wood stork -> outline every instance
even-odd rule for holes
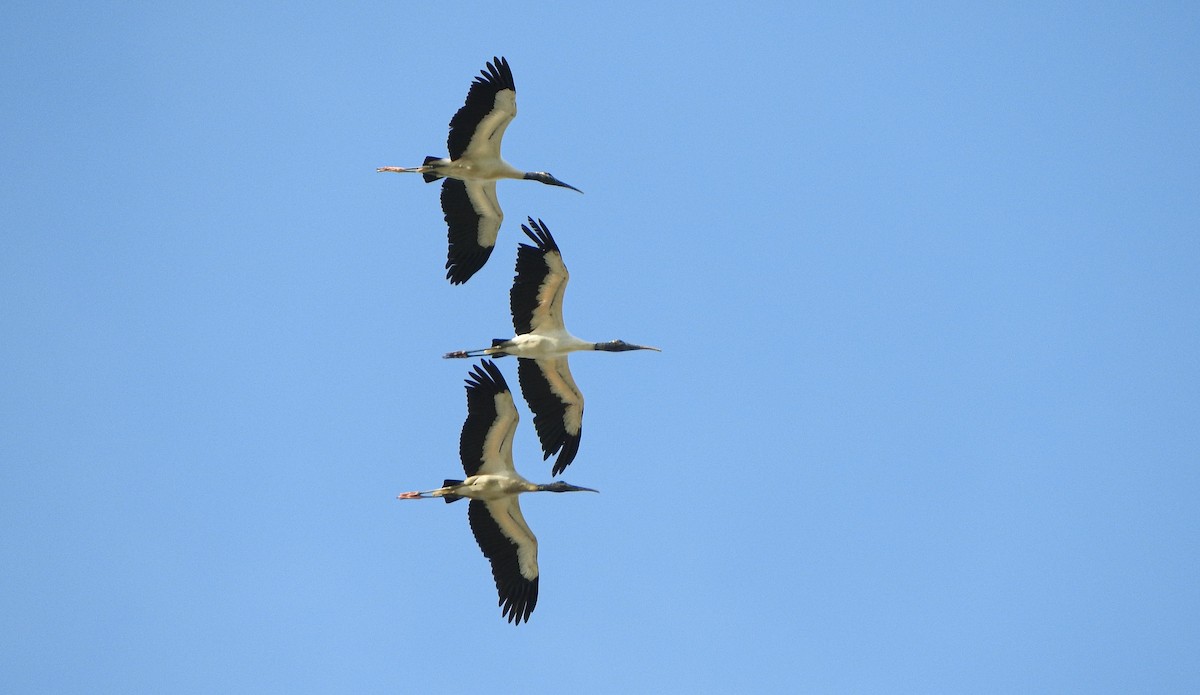
[[[575,458],[580,444],[584,399],[570,372],[567,355],[572,352],[586,350],[613,352],[660,349],[616,340],[605,342],[588,342],[571,335],[565,328],[562,314],[563,298],[569,277],[559,249],[544,222],[530,217],[522,229],[536,245],[520,244],[517,255],[516,272],[510,294],[510,305],[516,336],[510,339],[494,339],[492,347],[446,353],[444,358],[464,358],[480,356],[501,357],[511,355],[518,356],[518,377],[524,397],[534,415],[534,421],[545,459],[558,452],[551,475],[560,474]]]
[[[525,179],[581,191],[546,172],[527,172],[516,169],[501,158],[501,141],[506,128],[517,114],[513,76],[506,59],[495,57],[471,84],[465,103],[451,119],[447,145],[449,157],[428,156],[419,167],[378,167],[377,172],[420,173],[427,183],[444,177],[441,202],[448,229],[449,244],[446,277],[453,284],[463,284],[486,263],[494,246],[504,216],[496,195],[496,181],[500,179]]]
[[[397,499],[441,498],[450,503],[465,497],[471,500],[468,509],[469,522],[480,549],[490,562],[504,616],[512,623],[526,622],[537,604],[539,577],[536,538],[528,526],[519,507],[518,495],[525,492],[546,491],[554,492],[599,491],[558,481],[548,484],[533,484],[515,472],[512,458],[512,441],[519,417],[509,389],[502,374],[493,362],[484,360],[472,370],[466,382],[468,413],[460,437],[460,455],[466,476],[466,480],[445,480],[443,487],[435,490],[407,492],[399,495]]]

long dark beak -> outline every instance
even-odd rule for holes
[[[646,350],[661,352],[660,348],[649,346],[645,346],[627,343],[620,343],[618,347],[612,348],[611,351],[623,351]]]
[[[568,188],[577,192],[584,193],[577,188],[559,180],[553,177],[549,177],[548,183],[558,186]]]
[[[594,489],[578,486],[571,485],[567,484],[567,487],[569,487],[569,491],[587,491],[597,493],[600,491]]]

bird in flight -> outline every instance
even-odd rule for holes
[[[503,615],[511,623],[527,622],[537,603],[539,579],[537,540],[523,517],[517,497],[525,492],[548,491],[553,492],[598,491],[558,481],[547,484],[533,484],[516,472],[512,461],[512,444],[519,417],[508,386],[494,362],[484,360],[469,373],[466,385],[468,412],[460,437],[460,455],[466,478],[462,480],[446,480],[440,489],[401,493],[397,499],[443,498],[448,504],[463,498],[469,498],[468,517],[472,531],[481,550],[490,563]]]
[[[660,351],[659,348],[628,343],[622,340],[599,342],[586,341],[572,335],[566,330],[563,318],[563,300],[569,276],[560,251],[544,222],[528,217],[528,224],[521,228],[534,244],[521,244],[518,249],[516,272],[510,294],[510,307],[516,336],[510,339],[494,338],[491,347],[445,353],[444,358],[499,357],[511,355],[518,357],[518,377],[524,397],[534,415],[534,421],[545,459],[558,452],[551,475],[558,475],[574,460],[580,445],[584,398],[569,369],[568,354],[577,351],[618,352],[640,350]]]
[[[496,193],[496,181],[503,179],[524,179],[581,191],[543,171],[521,171],[501,158],[501,141],[507,127],[517,114],[515,85],[508,62],[502,57],[495,57],[471,84],[465,103],[451,119],[447,143],[448,157],[429,156],[417,167],[378,167],[377,172],[419,173],[427,183],[443,178],[441,203],[448,229],[447,279],[453,284],[464,284],[486,263],[494,247],[504,217]]]

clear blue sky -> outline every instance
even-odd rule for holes
[[[1193,3],[853,4],[843,7],[572,4],[373,3],[336,10],[285,3],[93,4],[22,2],[6,9],[0,37],[0,685],[3,693],[426,692],[655,692],[1195,692],[1200,689],[1200,14]],[[512,333],[506,303],[521,218],[541,216],[555,233],[572,274],[566,318],[575,335],[659,345],[663,353],[581,354],[571,365],[589,401],[581,453],[564,478],[603,494],[527,496],[524,513],[541,540],[542,598],[528,626],[502,622],[490,575],[459,506],[395,502],[394,495],[456,477],[467,363],[439,356]],[[521,112],[506,134],[505,157],[519,167],[550,171],[587,194],[518,181],[499,185],[507,217],[493,261],[463,288],[444,282],[445,235],[436,186],[373,170],[444,154],[446,126],[474,76],[494,54],[509,58]],[[534,481],[550,479],[523,402],[517,468]]]

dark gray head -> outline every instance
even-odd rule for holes
[[[637,350],[652,350],[662,352],[659,348],[648,346],[644,346],[628,343],[619,339],[607,342],[596,343],[593,348],[598,351],[602,351],[619,352]]]
[[[562,492],[583,491],[598,492],[598,490],[572,485],[562,481],[555,481],[555,482],[538,486],[539,491]]]
[[[563,187],[582,193],[579,189],[559,180],[552,175],[546,172],[529,172],[524,175],[525,179],[538,181],[545,184]]]

